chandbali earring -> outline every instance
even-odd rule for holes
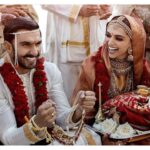
[[[133,61],[133,52],[131,48],[128,49],[128,54],[129,54],[127,58],[128,61]]]

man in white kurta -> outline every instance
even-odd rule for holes
[[[5,46],[7,53],[0,61],[0,125],[0,140],[3,144],[10,145],[25,145],[34,144],[46,138],[50,140],[50,135],[47,131],[47,127],[54,126],[57,124],[65,129],[76,126],[80,123],[80,119],[74,124],[72,118],[67,116],[73,116],[74,112],[81,113],[81,107],[71,108],[68,102],[63,90],[61,74],[57,67],[53,63],[43,62],[44,70],[43,70],[46,74],[47,82],[46,87],[48,94],[48,99],[50,100],[43,102],[35,111],[35,104],[36,100],[35,94],[36,90],[33,81],[34,77],[33,75],[36,71],[35,67],[40,54],[41,49],[41,36],[38,25],[33,21],[26,18],[20,17],[13,19],[10,23],[5,26],[4,32],[5,42]],[[25,110],[21,110],[16,116],[16,107],[18,107],[15,101],[17,97],[17,104],[22,102],[21,98],[16,96],[16,95],[20,93],[12,94],[17,90],[21,90],[14,86],[12,91],[9,84],[15,82],[17,83],[16,86],[19,84],[19,80],[17,78],[21,79],[21,84],[24,84],[19,88],[23,88],[25,92],[27,99],[29,118],[26,118],[27,123],[22,123],[22,125],[18,126],[18,121],[17,115],[21,114]],[[100,138],[93,130],[83,128],[80,134],[78,140],[73,144],[80,145],[88,145],[92,141],[94,141],[94,144],[101,144]],[[61,144],[60,141],[55,139],[49,144],[56,145]],[[4,65],[11,67],[11,70],[5,70]],[[15,81],[11,81],[12,75],[17,77]],[[13,73],[10,78],[9,73]],[[23,105],[20,103],[19,107]],[[72,124],[69,124],[71,120]],[[68,131],[69,135],[71,133]],[[23,116],[20,119],[22,120]],[[54,125],[54,121],[56,124]],[[8,82],[6,81],[11,80]],[[80,109],[80,111],[77,110]]]
[[[83,60],[92,52],[97,51],[98,47],[102,45],[105,35],[105,31],[106,19],[110,14],[110,6],[106,5],[43,5],[42,7],[47,10],[48,10],[47,25],[46,48],[46,58],[51,61],[57,64],[61,72],[64,83],[64,89],[66,94],[69,100],[75,85],[75,84],[79,74],[80,66]],[[103,19],[105,20],[100,20],[100,18]]]

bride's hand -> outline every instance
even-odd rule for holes
[[[91,91],[85,91],[84,94],[84,96],[80,98],[79,105],[82,106],[83,109],[87,112],[89,112],[94,108],[96,99],[95,94],[95,92]]]

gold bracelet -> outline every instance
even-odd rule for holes
[[[24,133],[25,135],[33,144],[39,141],[41,140],[36,136],[34,134],[32,131],[31,126],[32,126],[31,123],[26,123],[23,127]]]
[[[30,120],[30,121],[32,125],[32,129],[35,134],[39,133],[41,131],[45,134],[41,136],[44,138],[46,138],[46,142],[49,143],[53,142],[52,141],[52,138],[50,134],[47,130],[47,127],[42,127],[42,128],[37,125],[34,120],[34,119],[36,115],[34,115]]]

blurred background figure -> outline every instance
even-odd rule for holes
[[[92,52],[96,51],[103,42],[105,34],[106,19],[111,15],[111,7],[108,5],[43,5],[42,8],[48,11],[47,24],[46,47],[46,56],[49,61],[56,63],[61,71],[64,83],[64,88],[68,98],[70,98],[78,76],[79,74],[80,66],[82,62],[85,58],[87,56]]]

